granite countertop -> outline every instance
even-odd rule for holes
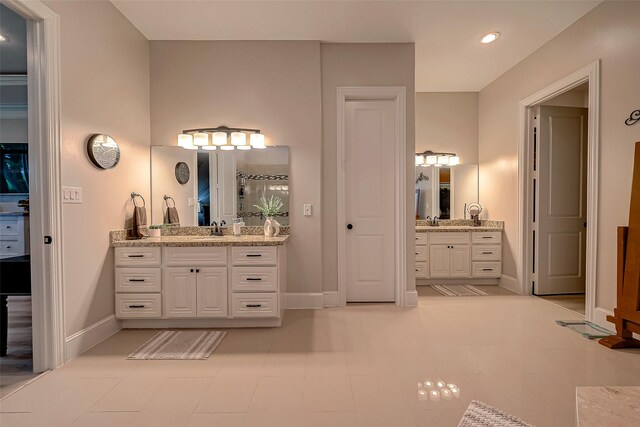
[[[140,239],[130,240],[123,239],[111,241],[111,247],[159,247],[163,246],[182,247],[200,247],[223,246],[272,246],[283,245],[288,241],[289,235],[282,235],[274,237],[266,237],[262,235],[247,235],[235,236],[231,235],[217,236],[204,236],[185,235],[181,236],[173,236],[149,237]]]
[[[29,216],[29,212],[19,211],[21,212],[0,212],[0,216]]]
[[[598,427],[602,426],[613,427],[619,427],[637,425],[640,415],[640,386],[595,386],[591,387],[576,387],[576,411],[577,425],[580,427]]]
[[[463,232],[467,231],[478,232],[502,232],[504,229],[504,221],[485,220],[481,220],[481,226],[472,226],[473,222],[470,220],[440,220],[438,226],[433,226],[427,225],[429,221],[423,220],[417,220],[415,230],[417,233],[430,232]]]

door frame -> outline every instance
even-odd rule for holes
[[[2,0],[5,4],[27,20],[28,72],[28,114],[29,140],[35,142],[30,148],[30,198],[33,202],[30,214],[30,228],[32,299],[33,362],[34,373],[57,368],[65,362],[65,323],[64,319],[62,221],[61,175],[60,84],[60,24],[58,15],[39,1],[21,0]],[[51,244],[45,245],[42,240],[44,235],[53,237]]]
[[[395,118],[397,125],[394,141],[394,187],[395,191],[394,200],[394,227],[395,264],[394,268],[395,290],[395,304],[401,306],[407,305],[407,231],[406,205],[407,197],[407,171],[406,134],[406,86],[368,86],[366,87],[337,87],[337,226],[338,248],[338,304],[345,307],[347,300],[347,279],[345,258],[346,252],[346,240],[345,177],[346,140],[345,129],[345,113],[346,103],[350,101],[374,101],[389,100],[394,101]]]
[[[529,184],[531,176],[530,165],[530,147],[532,143],[532,136],[530,130],[533,118],[533,107],[587,82],[589,86],[587,186],[587,220],[589,225],[586,232],[586,259],[585,288],[586,306],[585,319],[593,322],[597,311],[595,298],[596,290],[597,256],[598,206],[599,136],[600,114],[600,60],[596,60],[588,65],[522,100],[518,104],[518,186],[519,190],[518,205],[518,220],[519,240],[517,260],[518,287],[522,295],[532,295],[532,288],[530,282],[532,247],[530,228],[532,204],[530,200],[531,192]]]

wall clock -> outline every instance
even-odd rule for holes
[[[94,134],[87,140],[87,150],[89,158],[95,166],[101,169],[109,169],[115,167],[118,163],[120,159],[120,150],[115,140],[110,136],[103,134]]]
[[[178,162],[175,167],[175,175],[176,179],[179,183],[184,185],[185,184],[189,181],[190,175],[190,170],[188,164],[184,162]]]

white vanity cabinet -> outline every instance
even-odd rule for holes
[[[416,278],[421,279],[429,277],[429,260],[428,233],[415,233],[415,274]]]
[[[29,217],[21,213],[16,214],[4,214],[0,215],[0,258],[6,258],[26,255],[30,253],[29,246]]]
[[[284,245],[272,246],[203,246],[129,247],[115,247],[115,263],[116,317],[125,320],[124,327],[173,327],[278,326],[282,317],[282,301],[285,290],[286,264],[286,253]]]
[[[430,245],[429,250],[430,278],[470,277],[470,263],[469,242],[470,240],[468,232],[433,232],[429,238]]]

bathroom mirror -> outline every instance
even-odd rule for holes
[[[280,215],[275,217],[281,225],[289,225],[289,147],[269,147],[265,149],[224,151],[187,150],[176,146],[151,146],[151,224],[168,223],[167,210],[175,204],[181,226],[210,225],[214,220],[218,223],[224,220],[230,226],[235,218],[243,218],[246,226],[259,226],[264,224],[264,219],[254,205],[259,204],[261,197],[279,196],[283,203]],[[181,162],[186,164],[190,171],[190,179],[182,185],[176,178],[176,165]]]
[[[443,167],[427,166],[415,166],[416,183],[415,192],[415,209],[416,219],[434,218],[436,216],[441,219],[468,219],[465,207],[474,202],[478,202],[479,189],[478,184],[478,164],[462,164],[454,166]]]

